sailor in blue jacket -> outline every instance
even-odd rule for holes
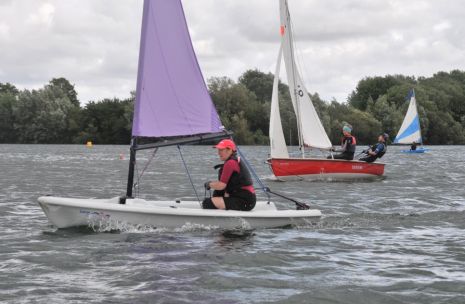
[[[364,151],[367,155],[359,159],[362,161],[370,162],[373,162],[378,158],[382,158],[384,154],[385,154],[387,150],[387,146],[386,142],[389,137],[388,133],[384,133],[378,136],[378,143],[370,147],[368,150]]]

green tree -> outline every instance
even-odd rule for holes
[[[52,86],[46,86],[42,89],[29,91],[29,90],[21,91],[18,95],[18,99],[13,107],[14,129],[17,134],[18,142],[23,143],[64,143],[68,142],[67,134],[68,130],[68,115],[73,105],[66,94],[60,88]]]
[[[6,94],[17,95],[19,92],[19,90],[13,85],[9,83],[0,83],[0,94]]]
[[[404,82],[410,83],[413,86],[416,82],[413,77],[407,77],[399,75],[391,76],[393,75],[388,75],[383,77],[368,77],[363,79],[359,81],[357,86],[355,90],[351,93],[348,99],[348,103],[352,106],[363,111],[366,110],[367,104],[370,97],[375,101],[382,95],[386,94],[389,88],[393,86],[398,85]]]
[[[247,89],[255,94],[258,101],[262,103],[269,102],[271,101],[272,89],[273,88],[274,76],[272,73],[264,73],[256,69],[254,70],[248,70],[239,77],[239,82],[247,88]]]
[[[220,78],[213,78],[209,79],[208,84],[210,94],[215,104],[221,120],[226,129],[233,131],[235,140],[240,144],[254,144],[254,131],[251,130],[248,118],[261,112],[263,108],[258,103],[255,94],[251,92],[241,83],[236,83],[231,79],[224,77]],[[252,118],[255,125],[259,125],[260,123],[256,116]]]
[[[58,78],[53,78],[49,83],[50,87],[51,86],[57,87],[63,91],[74,106],[79,107],[80,103],[77,97],[77,93],[75,90],[74,85],[73,85],[65,78],[62,77]]]
[[[403,115],[401,113],[394,104],[390,104],[387,99],[387,95],[381,95],[375,103],[370,102],[368,103],[367,112],[371,114],[373,118],[380,122],[382,127],[380,131],[387,132],[390,136],[394,136],[400,127],[403,119]]]
[[[454,70],[450,72],[439,72],[430,77],[421,77],[416,78],[399,75],[389,75],[381,77],[368,77],[361,80],[350,96],[347,104],[324,100],[316,93],[309,95],[321,121],[333,144],[340,144],[341,130],[344,121],[353,125],[353,133],[358,139],[359,144],[372,143],[380,132],[388,132],[393,138],[396,134],[409,105],[406,97],[410,89],[415,89],[418,108],[424,141],[428,144],[465,144],[465,71]],[[54,78],[40,90],[19,90],[11,83],[0,83],[0,142],[41,143],[82,143],[88,140],[103,144],[128,143],[131,135],[133,108],[135,94],[131,91],[131,97],[125,100],[115,99],[105,99],[99,102],[91,102],[81,109],[74,85],[64,78]],[[226,77],[210,79],[208,83],[210,93],[225,127],[235,132],[235,137],[239,144],[268,144],[269,116],[274,75],[256,70],[247,70],[236,82]],[[296,120],[287,84],[279,82],[279,105],[284,134],[288,144],[294,145],[298,143]]]
[[[16,102],[16,91],[8,89],[9,90],[2,90],[2,84],[0,84],[0,143],[12,143],[16,142],[16,134],[14,126],[13,108]]]
[[[272,92],[274,79],[274,75],[270,73],[266,73],[256,70],[249,70],[239,77],[239,83],[243,84],[248,90],[254,93],[259,104],[253,105],[246,111],[246,116],[252,131],[255,135],[255,142],[258,144],[269,144],[268,134],[269,130],[269,120]],[[292,104],[288,86],[280,81],[278,83],[279,101],[280,111],[283,129],[286,141],[288,145],[298,145],[298,139],[296,117]],[[320,101],[318,94],[313,97]],[[319,104],[316,104],[317,112],[319,109]]]
[[[116,99],[105,99],[99,102],[89,102],[81,112],[80,121],[81,125],[80,129],[83,130],[74,138],[73,142],[78,143],[84,143],[87,141],[92,141],[98,144],[127,144],[130,142],[131,134],[131,129],[127,127],[131,125],[130,119],[127,114],[128,108],[132,108],[133,100],[131,99],[120,100],[115,98]]]
[[[428,136],[429,142],[436,144],[444,145],[457,144],[465,144],[465,134],[462,125],[458,122],[454,120],[452,116],[448,113],[438,111],[436,112],[429,112],[428,117],[430,121],[430,127],[426,135]]]

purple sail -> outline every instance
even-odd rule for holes
[[[206,86],[193,49],[182,6],[181,0],[145,0],[144,4],[138,74],[136,99],[132,132],[132,136],[157,137],[178,136],[220,132],[221,123]]]

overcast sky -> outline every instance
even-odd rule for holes
[[[412,0],[408,1],[394,0],[289,0],[301,72],[310,92],[317,92],[326,100],[333,98],[344,102],[360,79],[366,76],[393,74],[429,76],[440,70],[465,69],[465,0]],[[135,89],[143,0],[0,0],[0,82],[10,82],[21,88],[39,88],[55,77],[65,77],[75,85],[81,103],[108,97],[128,97],[130,91]],[[266,72],[274,72],[279,44],[279,23],[278,0],[183,0],[184,9],[198,59],[205,78],[216,76],[227,76],[236,80],[246,69],[257,68]]]

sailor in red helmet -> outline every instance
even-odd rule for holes
[[[237,149],[235,143],[229,139],[224,139],[213,147],[217,149],[220,159],[225,163],[214,167],[219,168],[218,181],[210,181],[205,183],[205,188],[209,190],[213,188],[213,197],[205,199],[202,204],[204,209],[220,209],[233,210],[250,211],[255,207],[256,201],[256,197],[252,179],[250,173],[245,164],[237,155]]]

